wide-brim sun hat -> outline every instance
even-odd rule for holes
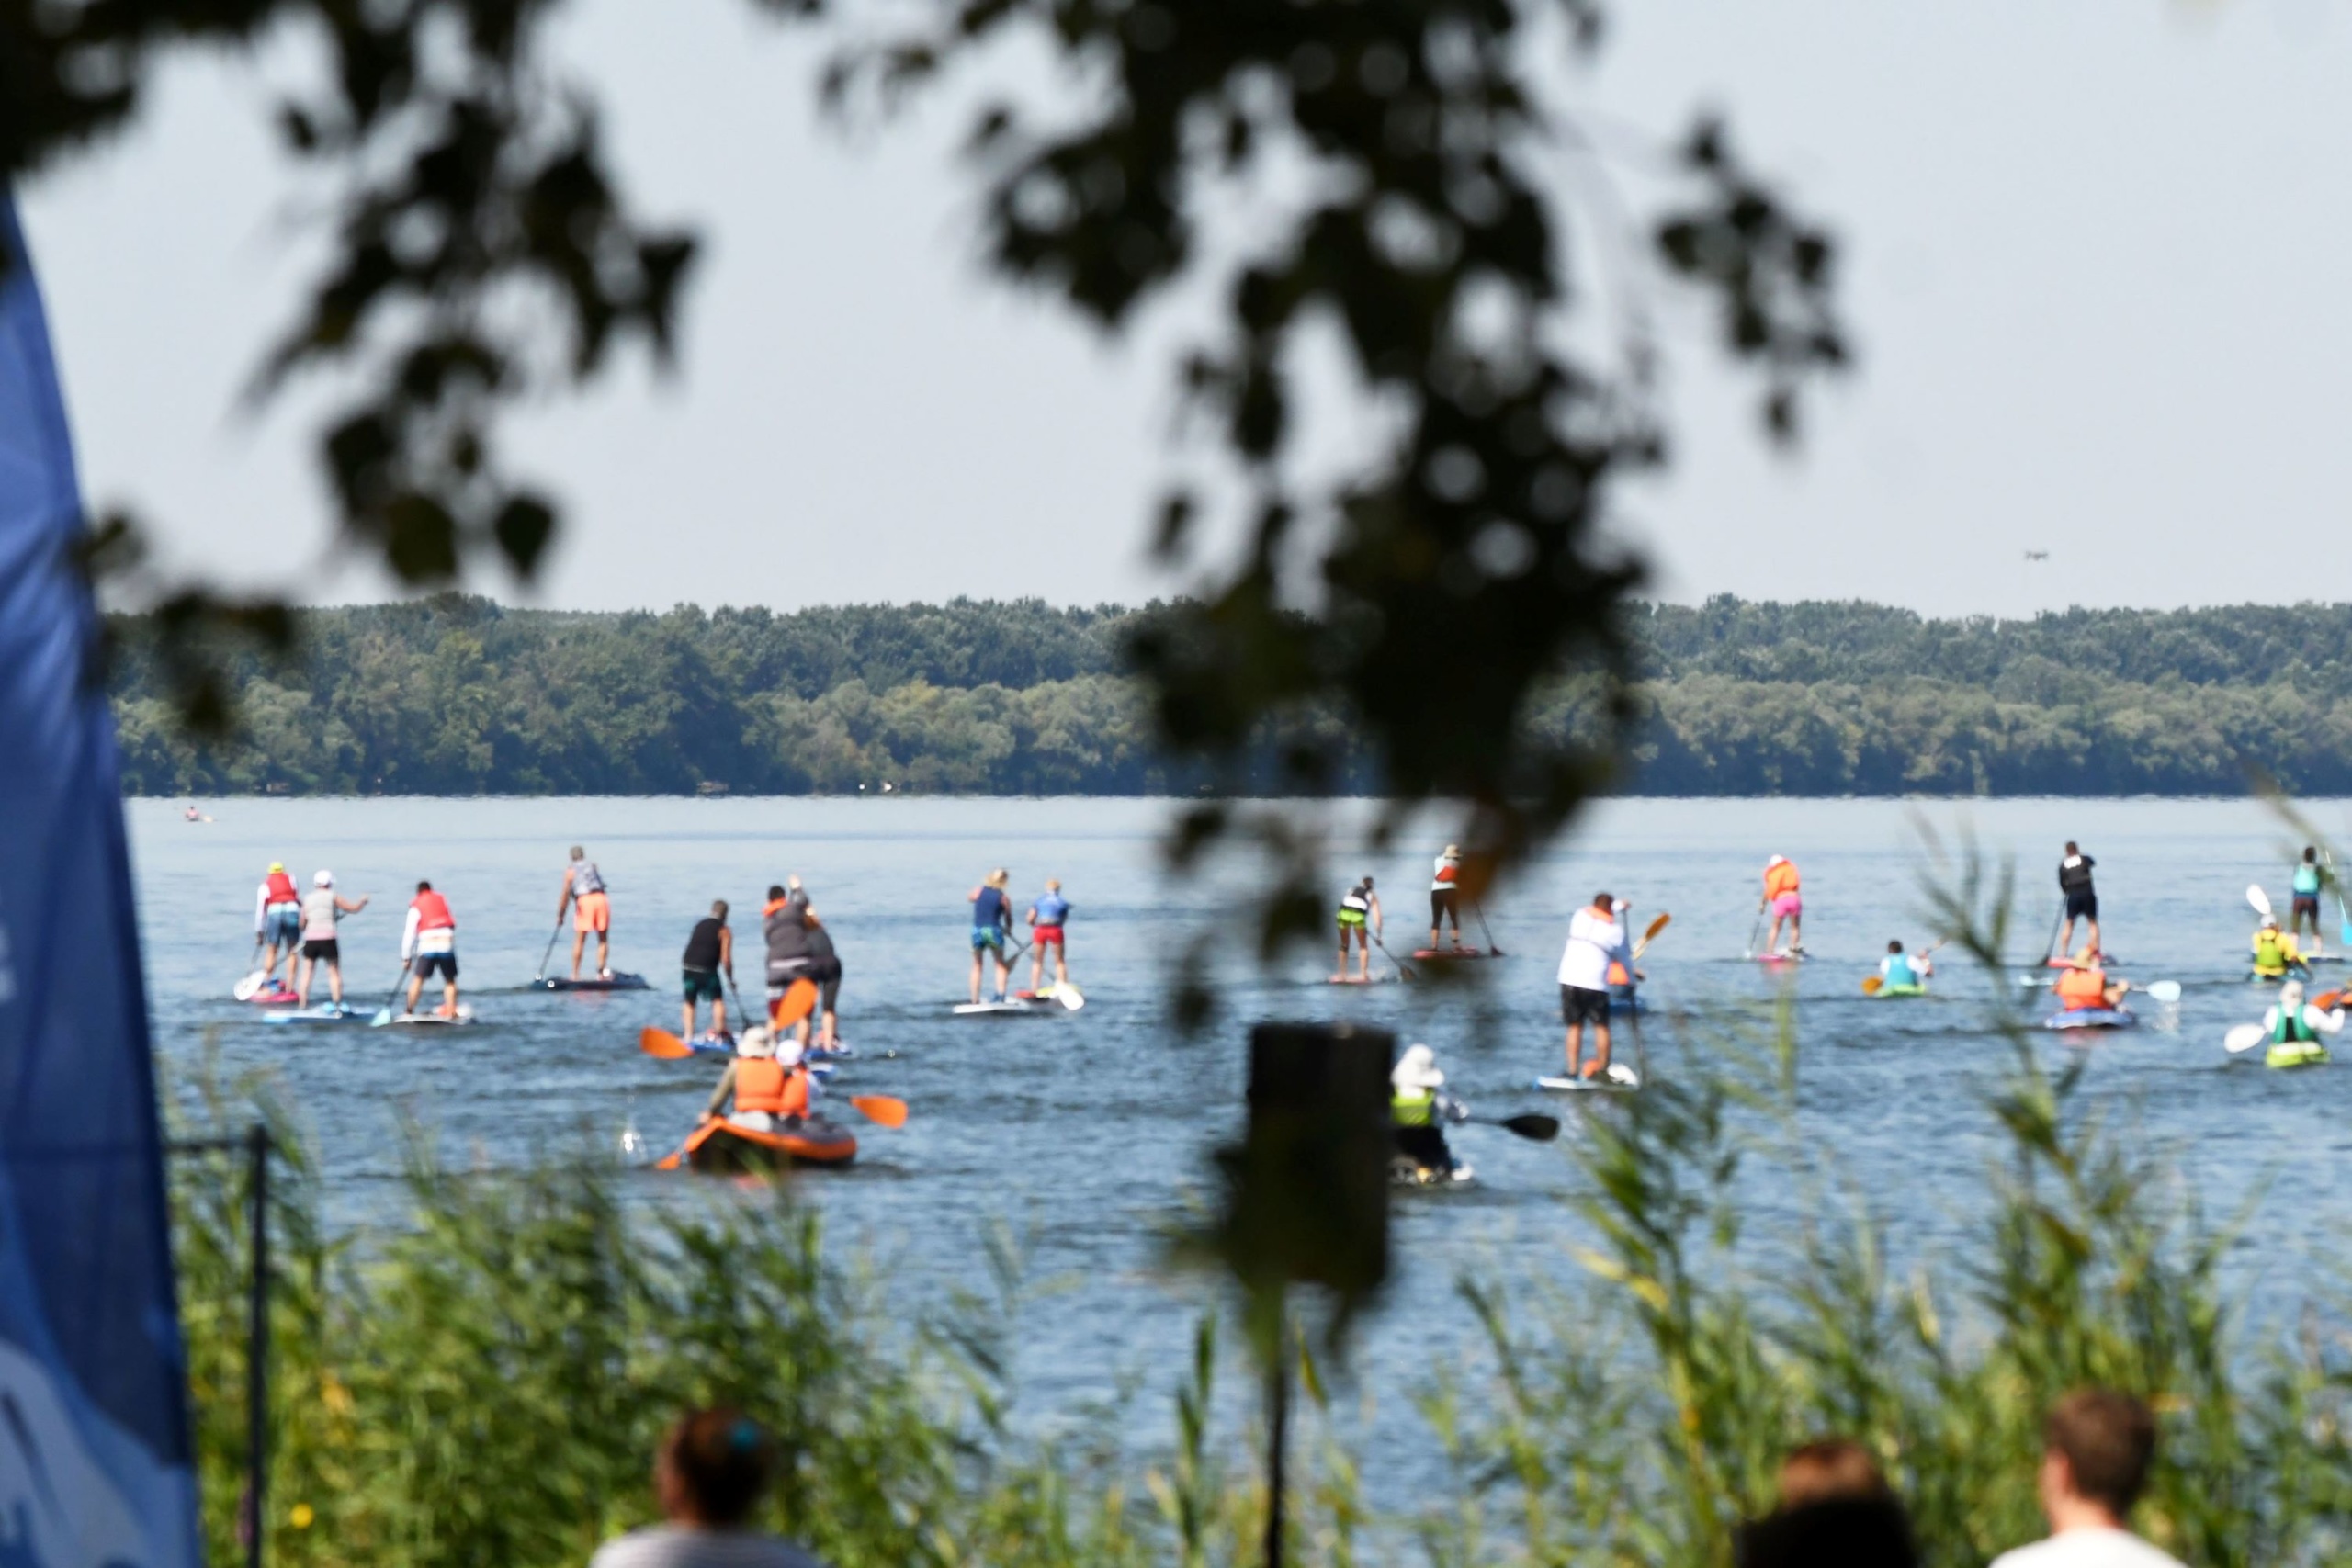
[[[754,1025],[747,1029],[738,1043],[737,1053],[740,1056],[755,1059],[771,1059],[776,1055],[775,1043],[770,1031],[764,1026]]]
[[[1408,1048],[1392,1071],[1392,1085],[1400,1089],[1433,1089],[1445,1084],[1444,1075],[1435,1065],[1434,1053],[1425,1044],[1417,1043]]]

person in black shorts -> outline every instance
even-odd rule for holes
[[[720,980],[722,971],[728,983],[733,983],[731,931],[727,923],[729,907],[725,900],[714,901],[709,915],[695,925],[682,957],[683,1012],[683,1039],[695,1039],[697,1003],[707,999],[711,1006],[712,1035],[717,1039],[729,1037],[725,991]]]
[[[831,1049],[837,1044],[837,1005],[843,968],[829,932],[813,914],[808,917],[807,937],[809,960],[805,975],[819,985],[820,992],[814,1044],[821,1049]],[[797,1028],[804,1043],[809,1041],[809,1022],[805,1018]]]
[[[2095,860],[2080,852],[2078,844],[2069,840],[2057,874],[2064,902],[2064,929],[2056,949],[2059,953],[2075,953],[2074,931],[2077,919],[2086,922],[2086,943],[2094,953],[2102,952],[2098,917],[2098,905],[2092,876]]]

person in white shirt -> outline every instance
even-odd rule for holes
[[[1599,1077],[1608,1073],[1611,1048],[1608,976],[1612,960],[1631,965],[1623,927],[1617,921],[1612,896],[1605,891],[1595,895],[1591,906],[1575,913],[1558,973],[1566,1035],[1566,1075],[1570,1077]],[[1598,1053],[1589,1074],[1582,1067],[1583,1031],[1588,1022],[1594,1027]]]
[[[1438,950],[1442,923],[1451,919],[1453,952],[1462,952],[1458,908],[1462,863],[1459,845],[1450,843],[1434,863],[1430,894],[1431,923],[1429,945],[1433,952]]]
[[[825,1568],[820,1561],[792,1542],[751,1528],[752,1517],[775,1465],[774,1445],[757,1423],[733,1410],[696,1411],[679,1421],[663,1438],[655,1464],[655,1488],[666,1523],[628,1532],[602,1545],[592,1557],[589,1568]]]
[[[2045,1450],[2039,1478],[2040,1499],[2052,1533],[2044,1540],[2007,1551],[1996,1559],[1992,1568],[2183,1568],[2178,1561],[2129,1531],[2125,1520],[2144,1485],[2155,1448],[2154,1416],[2140,1399],[2112,1391],[2091,1389],[2070,1393],[2051,1410],[2044,1426]]]

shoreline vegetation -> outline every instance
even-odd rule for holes
[[[154,623],[143,616],[111,616],[113,694],[127,795],[852,795],[865,793],[1132,796],[1195,794],[1201,782],[1161,758],[1124,649],[1160,606],[1057,608],[1036,602],[604,613],[521,610],[452,593],[413,603],[303,611],[291,658],[228,653],[238,728],[218,742],[188,735],[177,719]],[[2181,611],[2070,611],[2025,621],[1937,620],[1867,603],[1758,604],[1723,596],[1698,606],[1637,605],[1627,619],[1633,655],[1631,753],[1608,793],[1625,795],[2237,795],[2259,774],[2299,795],[2352,795],[2352,605],[2236,606]],[[1556,680],[1522,718],[1539,733],[1601,742],[1607,688],[1590,674]],[[1280,740],[1339,755],[1345,791],[1375,794],[1378,777],[1343,715],[1298,714]],[[1444,650],[1430,649],[1430,679],[1444,678]]]

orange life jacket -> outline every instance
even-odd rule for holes
[[[805,1069],[797,1066],[787,1069],[772,1059],[746,1057],[735,1064],[734,1104],[738,1112],[763,1111],[780,1116],[806,1116],[809,1107],[808,1083]]]
[[[427,890],[415,895],[412,907],[419,913],[419,931],[441,929],[455,929],[456,922],[445,898],[435,891]]]
[[[1764,878],[1764,891],[1766,898],[1776,898],[1783,895],[1797,893],[1800,887],[1799,874],[1792,862],[1783,861],[1768,870]]]
[[[2055,994],[2064,1010],[2097,1009],[2107,1007],[2105,976],[2102,970],[2069,968],[2061,972],[2054,987]]]
[[[289,874],[282,872],[269,873],[266,879],[266,902],[273,905],[300,902],[300,897]]]
[[[1606,978],[1607,984],[1612,987],[1629,986],[1632,982],[1632,977],[1623,962],[1612,960],[1609,966]]]

